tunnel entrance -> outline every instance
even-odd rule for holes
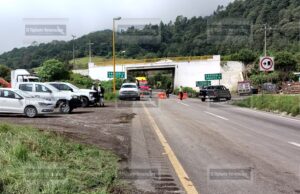
[[[127,80],[131,82],[135,82],[137,76],[138,77],[146,77],[147,80],[149,85],[152,89],[161,89],[165,90],[170,88],[171,89],[173,90],[174,88],[175,72],[175,67],[173,68],[165,68],[149,69],[151,68],[145,69],[128,69],[127,72]]]

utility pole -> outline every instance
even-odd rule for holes
[[[91,42],[90,40],[88,44],[89,46],[89,63],[93,62],[92,61],[91,48],[91,46],[95,43],[91,43]]]
[[[121,20],[121,17],[116,17],[118,18],[113,18],[113,23],[112,38],[112,44],[113,52],[112,50],[113,58],[113,92],[115,95],[116,91],[116,66],[115,62],[116,64],[115,59],[115,21],[120,20]]]
[[[72,35],[73,43],[73,68],[75,64],[75,46],[74,43],[75,45],[74,40],[76,37],[75,35],[74,35]]]
[[[266,58],[267,54],[267,24],[264,24],[264,55]]]

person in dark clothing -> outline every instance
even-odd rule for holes
[[[179,89],[180,100],[183,100],[183,87],[181,85]]]
[[[95,103],[96,107],[98,102],[99,102],[99,95],[98,88],[96,83],[93,83],[92,88],[91,86],[91,90],[94,90],[95,92],[93,95],[93,96],[95,99]]]
[[[104,107],[104,96],[105,90],[103,86],[102,87],[101,82],[98,87],[99,101],[98,100],[100,107],[102,107],[100,106]]]
[[[169,97],[172,92],[172,87],[171,83],[169,83],[166,90],[166,95],[168,99]]]

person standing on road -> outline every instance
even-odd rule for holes
[[[136,83],[138,88],[140,88],[140,82],[137,78],[136,80]]]
[[[172,92],[172,88],[171,90],[172,86],[171,83],[169,83],[166,90],[166,95],[168,99],[170,95]]]
[[[183,87],[181,85],[179,88],[179,92],[180,100],[183,100]]]
[[[93,95],[93,96],[95,99],[95,106],[97,106],[97,104],[99,101],[99,95],[98,88],[96,82],[94,82],[91,88],[91,90],[94,90],[95,92]]]
[[[103,86],[102,87],[101,83],[99,83],[98,90],[99,96],[98,94],[99,98],[99,102],[100,108],[101,106],[104,107],[104,96],[105,90]]]

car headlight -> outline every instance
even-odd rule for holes
[[[93,97],[94,95],[93,91],[92,93],[91,91],[89,94],[90,97]]]

